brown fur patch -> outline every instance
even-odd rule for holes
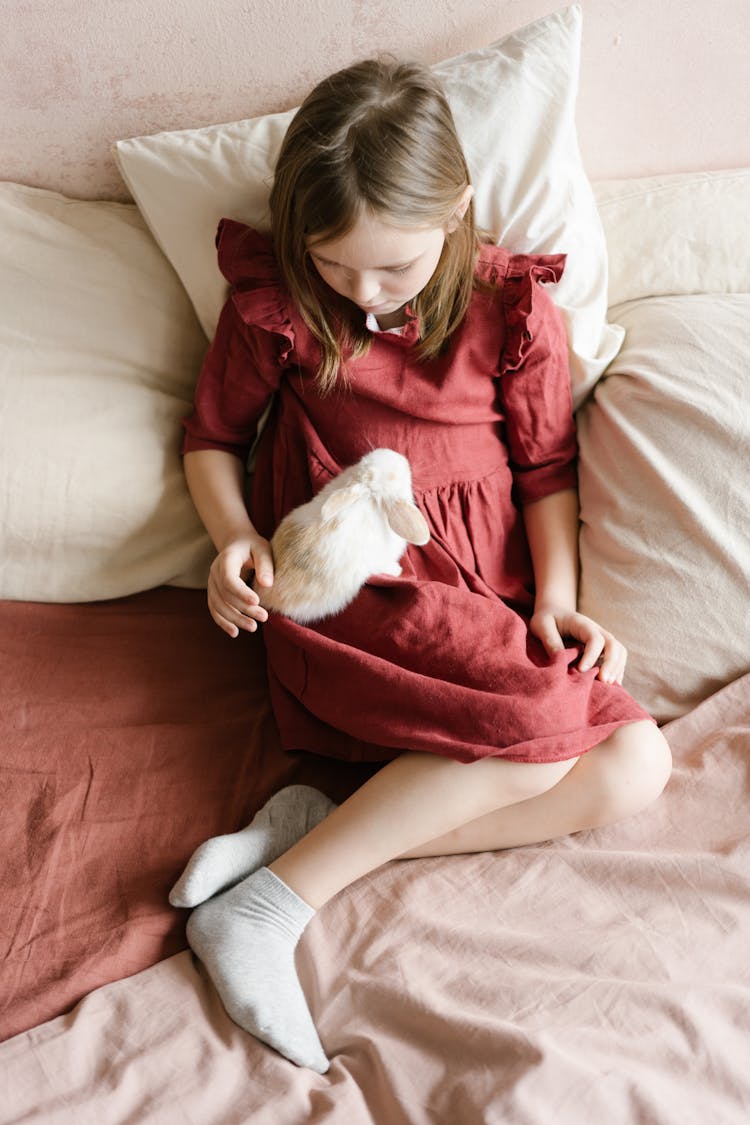
[[[284,613],[289,607],[295,607],[309,598],[318,599],[329,590],[330,579],[320,571],[316,551],[321,533],[320,527],[315,525],[300,526],[296,521],[286,518],[280,524],[271,541],[271,545],[274,558],[274,585],[268,590],[264,590],[261,596],[261,603],[265,608]]]

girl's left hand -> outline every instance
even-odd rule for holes
[[[614,636],[591,619],[576,611],[565,610],[554,606],[543,606],[536,609],[530,621],[529,629],[542,643],[550,657],[564,649],[563,637],[569,637],[584,644],[584,649],[578,665],[580,671],[586,671],[601,662],[596,676],[603,682],[622,684],[627,658],[627,650]]]

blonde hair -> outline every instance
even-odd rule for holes
[[[338,238],[348,233],[366,211],[394,226],[408,228],[450,228],[436,271],[413,303],[420,329],[419,355],[426,360],[440,354],[462,319],[470,302],[478,243],[471,201],[463,215],[456,210],[471,180],[447,99],[430,71],[415,63],[368,59],[336,73],[317,85],[299,108],[286,133],[276,167],[270,203],[274,244],[282,276],[303,317],[322,349],[317,381],[323,394],[332,389],[348,358],[364,355],[371,341],[362,312],[349,302],[332,295],[319,276],[308,254],[308,242]]]

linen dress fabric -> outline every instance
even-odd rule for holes
[[[466,315],[441,357],[424,362],[417,356],[418,322],[410,313],[403,334],[375,333],[365,356],[347,362],[347,379],[322,398],[314,382],[321,351],[282,284],[269,239],[245,225],[225,218],[217,233],[219,267],[232,287],[201,372],[192,415],[185,422],[184,450],[223,449],[245,460],[256,435],[258,421],[274,395],[273,406],[259,443],[249,507],[257,531],[268,539],[287,511],[311,498],[332,477],[375,447],[389,447],[405,455],[411,463],[415,500],[430,526],[430,542],[406,549],[400,578],[374,574],[351,605],[335,616],[305,627],[274,613],[263,626],[272,703],[284,747],[352,761],[386,762],[407,749],[436,753],[467,763],[489,756],[529,762],[563,761],[589,750],[622,725],[649,717],[622,688],[597,681],[595,668],[583,674],[575,667],[582,647],[576,644],[551,658],[527,629],[534,602],[534,580],[521,506],[576,485],[576,445],[564,324],[543,286],[561,277],[565,257],[512,255],[497,246],[482,246],[476,268],[478,282]]]

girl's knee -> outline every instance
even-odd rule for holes
[[[621,727],[599,747],[589,753],[596,754],[599,782],[596,794],[597,807],[595,813],[598,824],[606,824],[638,812],[652,803],[661,795],[670,777],[672,766],[671,754],[667,741],[656,725],[647,720]]]
[[[671,775],[672,765],[671,751],[665,737],[656,725],[649,721],[644,721],[622,728],[626,745],[623,752],[631,774],[636,768],[648,801],[657,799],[664,789]]]

